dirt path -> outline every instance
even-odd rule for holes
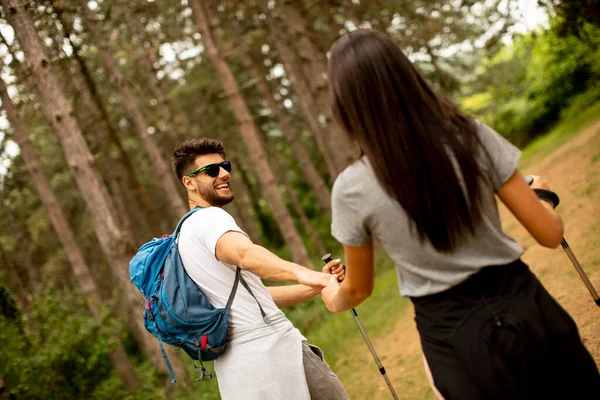
[[[600,290],[600,121],[583,131],[571,140],[522,172],[524,174],[534,174],[543,176],[555,192],[559,194],[561,202],[558,208],[565,225],[565,237],[596,289]],[[525,248],[523,259],[542,282],[548,290],[573,317],[578,325],[583,340],[600,368],[600,308],[595,305],[589,293],[562,249],[546,249],[536,244],[508,211],[501,206],[501,216],[505,230]],[[393,332],[372,341],[400,398],[405,399],[434,399],[423,370],[420,345],[413,319],[413,308],[409,307],[401,316]],[[357,372],[343,381],[352,399],[368,399],[391,398],[389,391],[383,379],[373,373],[365,374],[362,368],[357,368]],[[363,357],[370,370],[376,367],[366,350]]]

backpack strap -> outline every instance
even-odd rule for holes
[[[249,286],[243,277],[240,271],[240,280],[242,284],[250,294],[255,300],[259,308],[264,321],[266,324],[270,324],[271,322],[257,299],[253,293]],[[237,270],[240,270],[239,266]]]
[[[196,206],[196,207],[185,214],[178,223],[174,232],[172,236],[176,239],[179,232],[184,221],[190,216],[197,211],[203,208],[204,207],[198,206]]]
[[[250,294],[255,300],[260,310],[263,320],[266,324],[270,324],[271,322],[267,316],[260,303],[255,296],[247,283],[243,277],[240,267],[236,267],[236,275],[232,291],[225,307],[230,308],[232,304],[234,298],[237,291],[238,283],[241,282],[244,287]]]
[[[231,308],[232,303],[234,299],[235,295],[237,291],[238,284],[240,280],[241,274],[241,269],[237,266],[236,273],[236,274],[233,287],[231,293],[227,302],[225,308]]]

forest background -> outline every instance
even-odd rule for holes
[[[339,35],[360,27],[388,32],[440,93],[523,149],[563,121],[600,119],[600,6],[596,0],[453,0],[291,1],[147,0],[2,0],[0,14],[0,94],[2,102],[0,125],[0,399],[161,398],[218,398],[217,381],[194,383],[194,371],[187,356],[169,351],[180,380],[171,386],[156,340],[143,330],[140,308],[143,300],[129,280],[127,264],[141,243],[171,231],[187,207],[185,194],[171,170],[169,158],[174,147],[185,139],[204,136],[222,139],[233,165],[232,184],[237,199],[226,207],[252,239],[283,257],[316,269],[324,252],[341,257],[341,246],[329,235],[331,183],[355,155],[355,150],[332,120],[327,91],[327,50]],[[345,336],[318,298],[283,310],[305,335],[333,338],[323,344],[332,363]],[[384,254],[378,253],[377,273],[389,277],[393,265]],[[568,129],[558,133],[568,141]]]

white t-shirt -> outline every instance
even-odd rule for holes
[[[240,232],[245,234],[237,224],[231,215],[221,208],[217,207],[207,207],[199,210],[190,216],[183,224],[179,233],[178,246],[180,255],[185,269],[188,274],[206,296],[212,305],[218,308],[225,307],[234,283],[236,267],[217,260],[215,253],[217,242],[222,235],[230,231]],[[240,283],[231,307],[230,322],[230,333],[235,332],[236,328],[250,325],[254,325],[263,321],[257,302]],[[248,271],[241,271],[244,278],[267,315],[275,313],[279,311],[266,287],[262,283],[260,278]]]

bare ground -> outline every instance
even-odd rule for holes
[[[543,176],[552,188],[560,197],[561,202],[557,209],[562,216],[565,226],[565,237],[596,290],[600,290],[600,121],[584,130],[568,142],[523,170],[522,174],[533,174]],[[552,295],[571,315],[578,325],[582,339],[600,368],[600,308],[594,304],[591,296],[562,248],[547,249],[537,245],[511,214],[501,206],[501,213],[504,229],[525,248],[524,260]],[[400,399],[435,399],[429,387],[423,368],[421,349],[413,318],[413,309],[411,305],[401,315],[393,332],[371,340]],[[335,364],[334,369],[340,368],[340,377],[347,389],[351,399],[368,399],[391,398],[390,392],[365,347],[354,360],[343,360],[343,365]]]

